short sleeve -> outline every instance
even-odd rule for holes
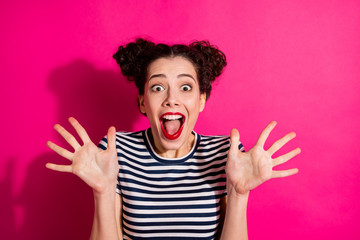
[[[245,152],[245,149],[242,143],[240,142],[238,146],[238,148],[241,152]]]
[[[99,142],[98,147],[99,148],[103,150],[106,150],[107,148],[107,136],[106,136]]]

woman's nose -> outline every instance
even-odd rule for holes
[[[164,105],[170,107],[174,107],[179,105],[178,94],[176,93],[177,92],[171,89],[168,89],[167,94],[167,96],[164,102]]]

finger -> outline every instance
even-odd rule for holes
[[[264,145],[269,135],[276,125],[278,123],[275,121],[271,121],[273,122],[270,122],[267,126],[261,133],[257,141],[257,145],[261,145],[259,146],[264,147]]]
[[[67,172],[71,173],[72,171],[72,166],[70,165],[59,165],[51,163],[47,163],[46,166],[49,169],[60,172]]]
[[[287,177],[295,174],[298,173],[299,170],[297,168],[286,170],[272,171],[272,177],[270,178],[278,178]]]
[[[297,148],[293,150],[292,151],[285,154],[281,156],[274,159],[273,164],[274,167],[284,163],[288,161],[297,155],[301,153],[301,149],[299,148]]]
[[[72,134],[71,134],[64,128],[61,125],[57,124],[53,127],[74,149],[76,149],[80,147],[80,145]]]
[[[73,153],[72,153],[65,149],[61,147],[50,141],[48,141],[47,144],[47,146],[61,156],[71,161],[72,161],[72,159]]]
[[[299,148],[297,148],[293,150],[292,151],[285,154],[274,159],[273,164],[274,167],[284,163],[291,159],[297,155],[301,153],[301,149]]]
[[[234,151],[238,151],[239,150],[238,147],[240,143],[240,139],[239,141],[240,136],[238,130],[234,128],[234,129],[231,130],[230,137],[230,150]]]
[[[107,136],[108,141],[108,145],[107,149],[110,151],[114,151],[116,148],[116,131],[115,127],[111,127],[108,129]]]
[[[271,147],[267,150],[270,155],[271,156],[281,148],[288,142],[297,136],[296,135],[294,132],[290,132],[292,133],[289,133],[280,139],[273,143]]]
[[[76,119],[72,117],[71,117],[68,119],[71,124],[74,128],[80,137],[84,144],[85,143],[91,142],[91,140],[86,131]]]

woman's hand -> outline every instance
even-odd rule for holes
[[[71,117],[69,121],[80,137],[84,145],[80,145],[77,141],[74,136],[57,123],[54,127],[55,129],[73,148],[75,152],[71,152],[49,141],[47,142],[47,146],[58,154],[72,162],[70,165],[59,165],[50,163],[46,163],[46,167],[53,170],[61,172],[69,172],[74,174],[81,178],[86,183],[97,193],[103,193],[108,190],[115,191],[116,178],[118,172],[116,148],[115,143],[116,135],[116,131],[114,127],[110,127],[107,134],[108,144],[108,148],[104,151],[99,149],[90,139],[85,130],[76,119]]]
[[[273,170],[272,168],[286,162],[297,155],[301,152],[300,148],[297,148],[285,154],[274,159],[272,159],[272,155],[285,145],[288,142],[296,136],[294,132],[289,133],[282,138],[278,140],[267,150],[264,149],[264,145],[270,133],[277,124],[273,121],[263,130],[259,137],[255,146],[246,152],[242,152],[238,149],[239,141],[239,134],[236,129],[232,129],[230,137],[231,139],[231,145],[229,150],[226,168],[227,182],[227,192],[228,196],[241,194],[245,194],[249,191],[255,188],[264,182],[272,178],[286,177],[297,173],[299,169],[293,169],[277,171]]]

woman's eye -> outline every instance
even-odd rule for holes
[[[163,89],[165,88],[160,85],[153,85],[155,86],[151,86],[153,87],[151,88],[153,92],[157,92],[165,90]]]
[[[189,91],[193,88],[191,86],[186,84],[185,86],[184,84],[181,88],[182,91]]]

